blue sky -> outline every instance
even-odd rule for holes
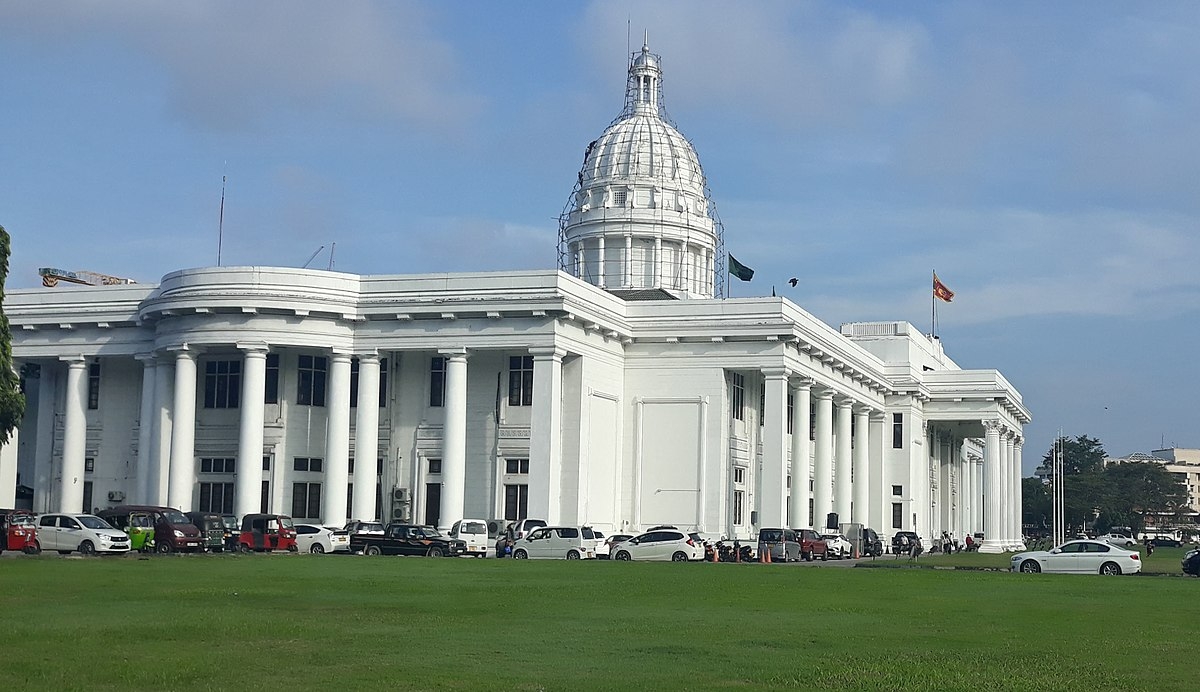
[[[783,294],[829,323],[902,318],[928,330],[932,269],[958,294],[939,314],[941,340],[960,366],[999,368],[1022,392],[1036,419],[1026,430],[1025,469],[1036,466],[1057,431],[1098,436],[1115,455],[1169,445],[1198,447],[1196,343],[1200,343],[1200,194],[1200,83],[1190,76],[1200,62],[1200,5],[1193,3],[1020,3],[596,2],[592,3],[24,2],[0,0],[0,221],[14,237],[8,288],[36,287],[38,266],[94,271],[152,282],[173,269],[216,264],[221,175],[228,176],[221,263],[300,266],[323,245],[312,265],[340,270],[367,274],[554,267],[557,223],[588,144],[622,108],[628,37],[639,47],[643,30],[663,59],[665,103],[674,121],[695,144],[726,228],[726,248],[757,272],[752,284],[734,283],[734,296]]]

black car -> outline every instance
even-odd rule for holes
[[[1186,553],[1181,562],[1182,571],[1186,574],[1194,576],[1200,576],[1200,548],[1195,548]]]
[[[359,533],[352,534],[350,538],[350,549],[351,553],[362,552],[367,555],[424,555],[432,557],[459,556],[466,552],[466,543],[459,539],[453,539],[443,535],[435,527],[405,524],[392,524],[387,527],[383,535]]]
[[[869,528],[863,528],[862,533],[861,557],[879,556],[883,554],[883,544],[877,532]]]
[[[1165,537],[1160,536],[1148,540],[1156,547],[1180,547],[1183,543],[1177,539],[1169,537]]]
[[[919,540],[918,533],[911,531],[897,531],[892,538],[892,554],[911,554],[914,547],[918,544]]]

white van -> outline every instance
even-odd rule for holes
[[[518,559],[592,559],[596,557],[594,532],[588,527],[560,526],[548,526],[533,530],[526,537],[515,540],[511,557]]]
[[[487,557],[490,548],[487,522],[482,519],[463,519],[453,523],[449,531],[449,536],[464,541],[466,545],[466,554],[481,557]]]

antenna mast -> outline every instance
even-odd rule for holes
[[[226,183],[226,176],[223,169],[222,182],[222,187],[220,203],[219,216],[218,250],[217,255],[217,265],[219,268],[222,264],[223,221],[223,211]]]

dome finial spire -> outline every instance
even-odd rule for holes
[[[642,48],[643,52],[649,52],[648,43],[648,29],[644,29],[644,35],[643,46]]]

